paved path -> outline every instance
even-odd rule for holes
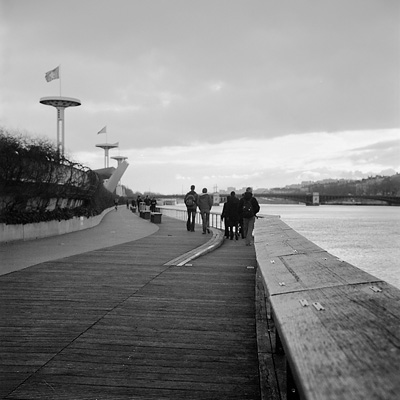
[[[0,399],[151,399],[155,400],[170,399],[260,399],[255,318],[254,286],[256,261],[253,248],[245,246],[243,241],[227,241],[215,251],[182,265],[182,255],[191,253],[200,246],[207,250],[211,235],[187,232],[184,222],[163,216],[163,221],[153,234],[131,241],[118,244],[43,262],[24,269],[0,276]],[[142,233],[153,224],[133,216],[132,220]],[[124,219],[122,209],[109,217]],[[98,242],[98,237],[91,232],[88,243]],[[105,235],[109,246],[112,230]]]
[[[158,226],[145,221],[134,214],[125,207],[119,207],[118,211],[112,211],[107,214],[99,225],[93,228],[68,234],[52,237],[27,241],[19,241],[0,244],[0,275],[25,268],[36,264],[114,245],[124,243],[142,238],[151,234],[158,230]]]

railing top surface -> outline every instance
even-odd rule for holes
[[[400,362],[400,290],[326,252],[294,231],[278,218],[267,217],[257,221],[255,231],[255,246],[257,259],[273,310],[275,322],[297,385],[304,399],[324,400],[394,398],[398,395],[400,388],[396,367]]]

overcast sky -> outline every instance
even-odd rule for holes
[[[69,157],[94,169],[104,167],[104,151],[94,146],[105,141],[121,145],[109,154],[126,156],[130,165],[122,179],[123,183],[135,191],[151,190],[167,194],[186,192],[191,184],[208,189],[251,186],[255,188],[268,188],[311,180],[330,178],[360,178],[370,175],[400,173],[400,93],[399,84],[400,62],[400,0],[67,0],[0,0],[1,69],[0,80],[0,126],[56,140],[56,109],[39,103],[40,97],[60,95],[60,80],[46,82],[45,73],[61,65],[61,95],[79,99],[83,105],[65,111],[66,151]],[[106,124],[107,134],[97,134]]]

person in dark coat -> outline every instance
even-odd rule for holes
[[[143,202],[144,204],[142,197],[139,195],[138,194],[137,201],[137,208],[139,212],[143,210],[144,210],[144,206]]]
[[[246,246],[250,246],[252,244],[253,232],[256,215],[259,212],[260,208],[259,204],[257,200],[253,195],[251,187],[248,187],[244,195],[240,200],[238,209],[239,213],[239,217],[243,217],[243,232],[245,239]]]
[[[238,240],[239,234],[238,230],[239,220],[239,200],[236,196],[235,192],[233,190],[227,200],[224,204],[223,210],[221,215],[221,219],[225,219],[225,237],[230,238],[232,241],[234,236],[237,241]]]
[[[243,218],[242,214],[239,213],[239,232],[241,236],[242,240],[243,239],[245,238],[244,231],[244,227]],[[246,193],[242,193],[241,198],[244,198],[244,194]]]
[[[229,198],[228,199],[228,206],[229,226],[230,240],[233,240],[234,235],[237,241],[238,240],[239,234],[238,230],[239,220],[239,200],[236,196],[235,192],[233,191],[232,191]]]
[[[144,204],[145,202],[146,207],[150,207],[151,203],[151,200],[147,194],[144,200]]]
[[[136,203],[135,199],[132,199],[131,204],[131,210],[132,212],[136,212]]]
[[[221,215],[221,221],[224,221],[225,233],[224,232],[225,238],[229,238],[229,223],[227,210],[228,206],[228,201],[226,201],[223,206],[223,209]]]
[[[154,213],[156,211],[157,201],[155,197],[152,197],[150,205],[150,211]]]

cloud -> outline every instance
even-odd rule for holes
[[[81,99],[82,106],[66,110],[66,150],[94,168],[103,166],[103,154],[94,146],[101,139],[95,134],[106,124],[108,128],[108,141],[120,143],[120,151],[129,157],[131,165],[124,178],[132,185],[146,190],[148,185],[167,191],[191,180],[232,186],[237,185],[280,186],[303,177],[331,175],[399,168],[396,145],[366,148],[382,141],[396,140],[392,132],[399,127],[400,98],[397,83],[400,64],[398,56],[398,22],[399,2],[383,2],[379,0],[338,0],[334,2],[251,0],[247,2],[224,0],[209,2],[178,0],[141,1],[137,0],[70,0],[65,4],[59,1],[39,0],[32,2],[15,0],[2,2],[1,25],[0,124],[10,128],[23,129],[55,139],[56,111],[38,103],[42,96],[59,96],[61,83],[62,95]],[[60,64],[62,81],[45,82],[44,73]]]
[[[400,134],[397,139],[380,141],[377,141],[371,144],[349,150],[349,156],[354,163],[362,165],[368,165],[369,168],[378,167],[382,168],[383,167],[388,168],[393,167],[400,168]]]
[[[41,75],[58,64],[62,67],[63,94],[82,99],[81,130],[87,130],[95,118],[102,115],[124,141],[128,142],[132,131],[137,132],[135,146],[148,147],[147,136],[158,137],[153,146],[164,145],[169,141],[173,146],[188,143],[188,137],[199,137],[209,143],[244,137],[262,138],[309,132],[391,128],[398,125],[399,96],[395,81],[399,69],[396,13],[398,6],[371,0],[338,1],[334,3],[250,1],[251,6],[240,2],[219,1],[209,5],[199,2],[170,1],[147,2],[118,0],[111,3],[107,1],[68,1],[68,8],[57,2],[39,0],[32,4],[16,0],[4,6],[4,83],[6,96],[13,102],[5,101],[4,122],[14,125],[21,119],[14,102],[26,97],[20,106],[25,109],[48,91],[58,94],[58,85],[45,84]],[[48,125],[38,113],[29,120],[36,131],[48,132]],[[72,144],[83,133],[77,131],[71,133]],[[33,90],[37,93],[29,99],[25,93]]]
[[[360,143],[364,144],[363,148],[378,147],[385,148],[385,142],[396,143],[396,137],[400,134],[400,130],[387,130],[379,132],[371,131],[343,132],[337,133],[318,132],[300,135],[289,135],[268,139],[234,139],[219,143],[196,142],[192,145],[149,147],[141,149],[137,148],[114,150],[112,154],[120,153],[128,158],[130,165],[123,178],[123,183],[134,189],[148,190],[149,186],[163,193],[179,193],[192,183],[198,186],[211,188],[216,186],[220,188],[233,187],[241,188],[250,185],[256,188],[264,188],[279,187],[303,181],[336,178],[358,179],[389,170],[390,164],[382,158],[371,165],[354,160],[351,149],[359,148]],[[103,161],[103,152],[99,149],[95,158],[92,153],[77,155],[79,159],[86,161],[92,167],[101,165]],[[400,171],[400,166],[398,161],[390,167],[392,171]],[[381,143],[376,141],[379,136],[388,138]]]

